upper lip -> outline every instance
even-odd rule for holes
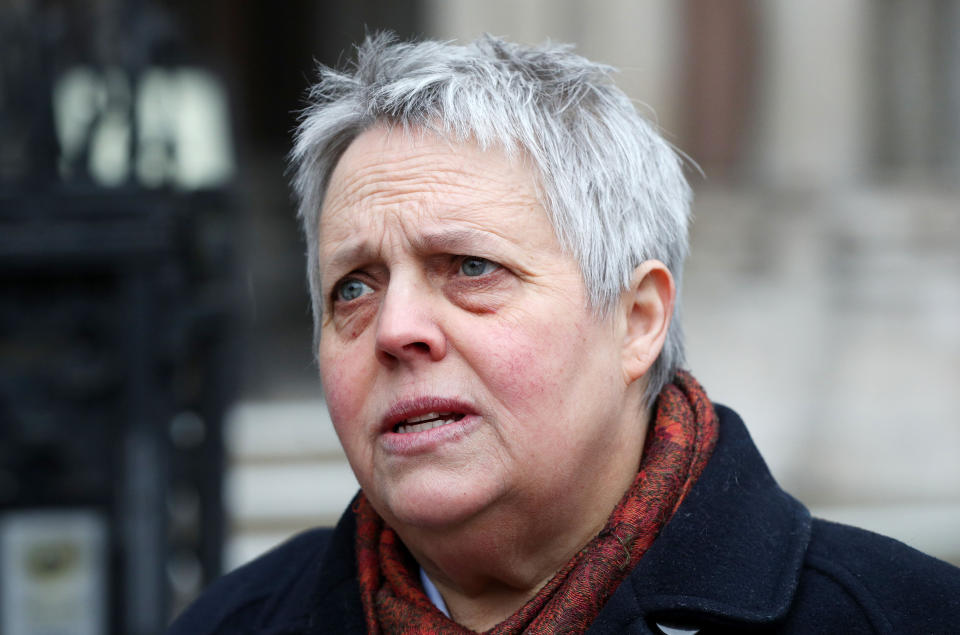
[[[460,399],[429,396],[424,396],[399,400],[390,407],[382,420],[381,432],[391,432],[399,424],[411,418],[435,412],[440,413],[446,413],[451,412],[466,415],[476,414],[475,408],[470,404]]]

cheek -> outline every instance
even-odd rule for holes
[[[483,357],[487,368],[486,380],[495,397],[516,414],[534,412],[539,417],[545,415],[544,408],[563,408],[563,392],[567,371],[563,353],[559,350],[557,337],[547,329],[532,328],[528,326],[513,325],[499,329],[488,341],[497,342],[493,351],[488,349]]]
[[[356,422],[360,417],[364,402],[363,398],[365,391],[360,380],[360,368],[346,355],[331,355],[321,347],[320,361],[321,367],[321,379],[326,402],[337,433],[345,444],[349,442],[348,435],[352,422]]]

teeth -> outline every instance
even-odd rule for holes
[[[423,415],[412,417],[405,422],[397,426],[396,432],[401,434],[425,431],[444,425],[452,421],[459,421],[464,415],[460,413],[442,413],[432,412]]]
[[[432,412],[426,414],[409,418],[406,422],[408,424],[415,424],[443,417],[447,417],[452,416],[448,413],[444,413],[442,416],[441,413],[436,412]]]
[[[411,425],[407,424],[399,426],[397,431],[402,434],[407,433],[426,431],[444,425],[451,420],[445,419],[438,419],[433,421]]]

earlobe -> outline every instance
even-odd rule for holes
[[[635,269],[629,288],[624,291],[622,308],[625,319],[625,330],[622,355],[623,378],[628,385],[641,378],[649,369],[657,358],[664,344],[672,317],[676,294],[675,284],[671,273],[663,263],[657,260],[647,260]]]

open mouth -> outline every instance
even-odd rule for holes
[[[393,432],[402,434],[425,431],[453,422],[461,420],[465,415],[464,413],[452,412],[432,412],[421,415],[415,416],[400,422],[394,426]]]

